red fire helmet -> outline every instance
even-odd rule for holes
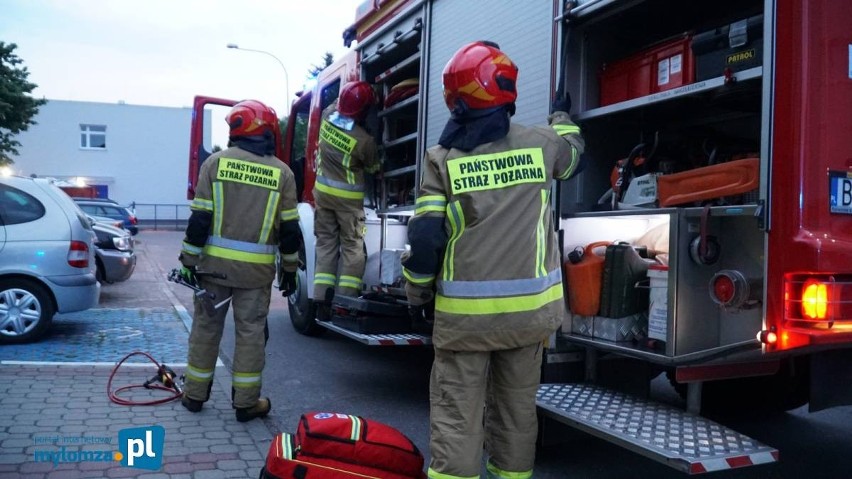
[[[360,118],[375,101],[375,96],[372,88],[369,83],[362,81],[354,81],[345,84],[342,88],[340,94],[337,107],[338,112],[343,115],[352,118]]]
[[[274,132],[278,125],[278,119],[276,113],[273,109],[258,101],[254,100],[245,100],[234,105],[228,114],[225,119],[230,128],[230,136],[232,137],[261,135],[267,131]]]
[[[451,112],[461,112],[467,109],[487,109],[515,103],[517,96],[516,84],[518,75],[518,68],[506,54],[488,42],[479,41],[465,45],[454,54],[443,70],[444,99]]]

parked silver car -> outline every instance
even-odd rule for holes
[[[134,250],[134,241],[129,231],[121,227],[121,222],[116,222],[107,218],[104,222],[94,218],[92,226],[97,238],[95,243],[97,278],[103,283],[112,283],[124,281],[130,278],[135,268],[137,259]]]
[[[89,220],[69,196],[46,179],[11,176],[0,176],[0,343],[25,342],[38,338],[47,330],[55,314],[85,310],[97,305],[100,293],[100,284],[97,280],[94,242],[95,236]]]

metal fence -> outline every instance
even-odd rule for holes
[[[138,220],[139,229],[167,230],[165,229],[181,230],[185,229],[190,213],[189,203],[175,204],[145,203],[134,203],[129,206],[133,209]]]

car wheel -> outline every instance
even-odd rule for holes
[[[287,298],[289,314],[294,329],[299,333],[308,336],[318,336],[324,333],[327,329],[316,323],[316,304],[308,298],[307,286],[307,274],[304,265],[304,249],[300,249],[300,263],[301,267],[297,270],[296,279],[297,286],[295,292]]]
[[[21,343],[31,341],[43,335],[49,327],[55,311],[51,298],[43,286],[29,280],[2,280],[0,284],[0,343]]]

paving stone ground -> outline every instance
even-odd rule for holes
[[[199,414],[188,413],[177,401],[155,406],[123,406],[109,402],[106,386],[111,367],[99,366],[59,366],[5,365],[0,368],[0,407],[4,412],[0,424],[0,477],[51,478],[118,477],[165,478],[257,478],[272,435],[263,422],[237,423],[226,390],[230,386],[219,378],[211,398]],[[106,451],[113,454],[119,451],[118,434],[121,429],[161,425],[165,430],[162,469],[155,471],[125,467],[116,461],[73,461],[81,451]],[[150,373],[146,368],[128,368],[119,384],[136,384],[144,381]],[[165,396],[164,392],[152,393],[143,389],[121,397],[138,400]],[[66,453],[56,463],[38,460],[46,453],[62,453]],[[227,376],[225,369],[219,367],[218,376]]]
[[[99,307],[88,311],[57,316],[48,336],[33,344],[0,346],[0,465],[0,478],[102,478],[137,477],[147,479],[257,478],[274,434],[264,421],[236,422],[230,400],[230,373],[225,366],[217,367],[211,398],[199,414],[187,412],[177,401],[151,406],[126,406],[113,403],[108,397],[107,384],[116,363],[131,351],[145,351],[182,374],[186,353],[188,316],[165,286],[163,270],[151,260],[143,232],[137,245],[138,264],[134,276],[124,283],[104,286]],[[119,443],[120,430],[161,426],[165,432],[162,450],[162,466],[155,470],[128,467],[113,459],[123,446]],[[141,384],[155,374],[156,368],[146,357],[132,357],[115,375],[112,388]],[[145,401],[167,397],[169,393],[136,388],[120,393],[122,399]]]
[[[173,308],[101,308],[75,313],[57,315],[47,335],[36,343],[16,345],[5,345],[0,348],[0,360],[84,362],[116,362],[131,351],[146,351],[159,361],[168,363],[185,362],[188,332],[180,317]],[[129,362],[147,361],[140,357],[132,357]]]

